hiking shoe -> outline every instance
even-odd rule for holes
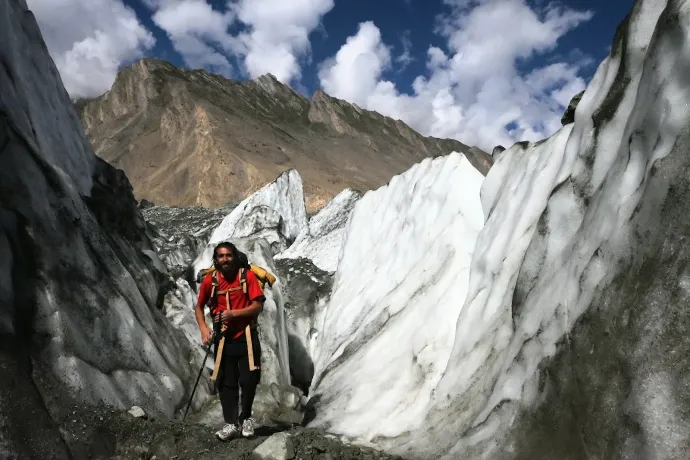
[[[252,418],[248,418],[246,419],[245,419],[242,425],[242,435],[245,437],[250,437],[254,435],[254,429],[255,423],[253,419]]]
[[[239,427],[234,424],[226,424],[224,427],[215,433],[216,437],[221,440],[225,441],[239,436],[240,432]]]

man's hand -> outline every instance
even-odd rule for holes
[[[236,316],[234,311],[229,309],[228,309],[216,314],[215,321],[216,322],[226,322],[230,320]]]
[[[202,342],[205,346],[206,345],[210,342],[212,335],[212,334],[211,330],[207,327],[206,327],[201,330],[201,336]]]

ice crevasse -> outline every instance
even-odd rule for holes
[[[575,121],[542,142],[517,144],[500,154],[485,179],[459,154],[421,162],[380,189],[366,194],[356,205],[347,226],[331,298],[317,321],[318,335],[314,352],[315,373],[309,397],[316,408],[312,426],[323,426],[346,437],[413,458],[519,458],[518,437],[528,437],[515,422],[545,398],[540,383],[543,369],[556,355],[577,322],[610,285],[635,262],[640,248],[657,233],[652,223],[658,220],[667,192],[653,175],[654,164],[676,152],[679,137],[688,123],[689,82],[685,76],[690,65],[689,2],[637,1],[628,17],[619,27],[610,55],[602,62],[578,105]],[[654,426],[643,425],[641,439],[654,438]],[[622,448],[634,449],[621,440]]]

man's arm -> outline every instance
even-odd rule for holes
[[[232,316],[236,317],[257,316],[263,309],[263,301],[255,300],[251,302],[250,306],[242,309],[231,310]]]
[[[197,304],[195,308],[195,316],[202,335],[202,341],[206,342],[205,341],[206,337],[210,334],[210,330],[207,325],[204,316],[204,307],[210,296],[210,292],[209,290],[210,284],[207,277],[202,283],[200,287],[199,292]]]

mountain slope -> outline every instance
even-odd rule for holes
[[[96,153],[111,164],[124,170],[133,186],[136,197],[168,205],[198,205],[214,207],[243,199],[291,167],[297,169],[303,177],[308,210],[313,213],[346,187],[364,191],[379,187],[424,158],[446,154],[454,150],[464,153],[475,167],[485,175],[493,161],[487,153],[455,141],[424,137],[403,123],[331,97],[318,90],[310,101],[279,82],[272,75],[265,75],[253,81],[237,82],[200,70],[183,70],[161,60],[144,59],[121,71],[110,91],[96,99],[80,101],[76,104],[82,123]]]

